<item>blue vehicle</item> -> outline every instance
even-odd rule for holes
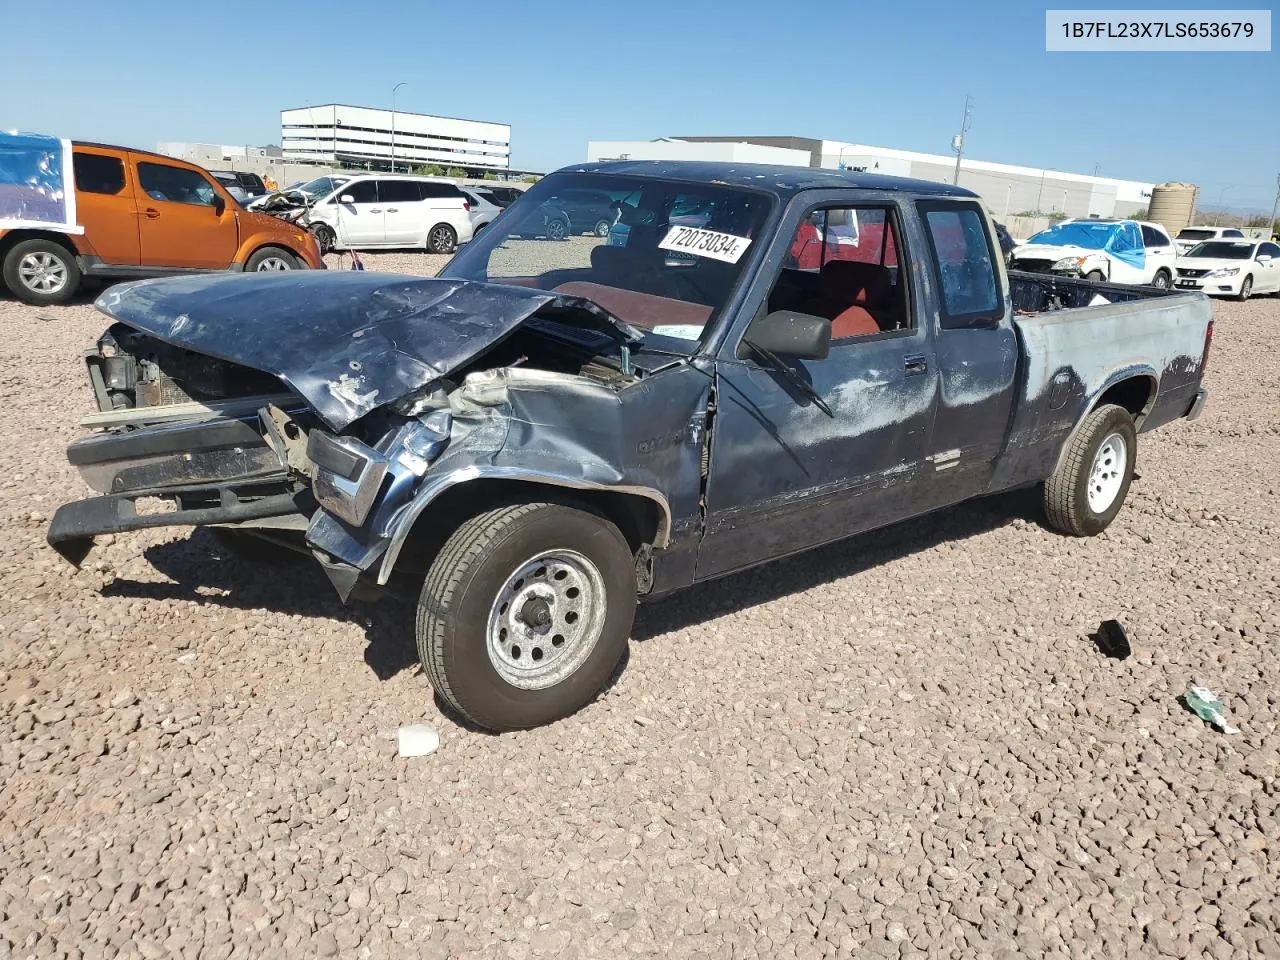
[[[343,599],[391,588],[420,597],[415,638],[424,669],[439,696],[467,720],[492,731],[528,727],[566,716],[594,698],[624,657],[638,602],[972,498],[1031,486],[1041,491],[1047,524],[1071,536],[1097,535],[1115,519],[1130,488],[1139,436],[1201,410],[1212,325],[1207,297],[1004,270],[989,216],[969,190],[921,181],[786,167],[626,161],[575,166],[545,177],[432,279],[337,271],[239,277],[201,276],[112,287],[97,302],[112,324],[85,358],[97,410],[67,456],[98,495],[59,507],[47,537],[69,561],[82,562],[97,535],[163,525],[213,525],[242,546],[289,546],[319,563]],[[520,237],[514,217],[572,189],[629,198],[610,243],[554,243]],[[790,252],[815,223],[858,223],[857,258],[798,259]],[[138,513],[138,499],[171,499],[175,511]]]

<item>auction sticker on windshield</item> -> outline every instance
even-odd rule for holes
[[[736,264],[752,242],[749,238],[694,227],[680,226],[672,226],[664,238],[658,245],[660,249],[696,255]]]

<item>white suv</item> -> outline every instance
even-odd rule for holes
[[[351,178],[314,204],[310,212],[311,229],[322,249],[423,248],[432,253],[451,253],[460,244],[472,240],[473,230],[468,199],[451,180],[402,175],[378,174]]]
[[[1201,227],[1185,227],[1177,235],[1174,241],[1179,256],[1185,255],[1195,246],[1204,241],[1224,239],[1230,239],[1241,240],[1245,239],[1242,231],[1236,228],[1222,227]]]

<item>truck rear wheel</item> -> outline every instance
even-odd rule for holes
[[[1074,536],[1093,536],[1106,529],[1114,519],[1123,504],[1132,480],[1136,456],[1137,438],[1133,420],[1128,411],[1117,405],[1105,404],[1089,413],[1072,436],[1056,470],[1044,485],[1044,504],[1049,525],[1062,532]]]
[[[81,285],[81,273],[75,255],[65,247],[53,241],[38,238],[16,243],[4,258],[3,277],[5,284],[18,299],[27,304],[38,306],[64,304],[71,300]]]
[[[468,520],[448,539],[429,568],[418,605],[416,632],[421,665],[440,697],[467,720],[488,730],[503,731],[535,727],[571,714],[595,697],[623,656],[633,622],[636,600],[633,557],[627,542],[614,524],[594,513],[560,504],[532,503],[500,507]]]

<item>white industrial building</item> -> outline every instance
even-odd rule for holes
[[[839,141],[794,137],[687,136],[646,141],[591,142],[588,146],[588,160],[615,158],[689,160],[756,162],[834,169],[848,169],[951,183],[955,172],[955,156],[929,154]],[[1127,216],[1148,206],[1153,184],[963,158],[958,184],[979,194],[994,215],[1004,219],[1033,211],[1077,217]]]
[[[589,142],[587,161],[639,159],[648,160],[696,160],[800,166],[808,166],[810,158],[808,151],[747,142],[725,141],[698,143],[669,138],[647,141],[621,141]]]
[[[322,105],[281,110],[281,145],[286,162],[324,164],[336,167],[390,170],[394,159],[395,169],[406,172],[415,167],[434,164],[474,171],[510,169],[510,125],[337,104]]]

